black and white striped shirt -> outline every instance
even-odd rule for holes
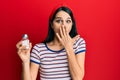
[[[37,44],[33,47],[30,58],[31,62],[33,62],[40,65],[40,79],[43,80],[71,80],[71,78],[68,65],[68,61],[66,52],[64,48],[58,51],[52,50],[49,48],[48,47],[45,43],[41,43]],[[73,46],[74,52],[76,54],[83,52],[87,51],[86,50],[86,46],[85,41],[83,38],[79,38],[78,41],[77,39]]]

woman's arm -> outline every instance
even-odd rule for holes
[[[61,43],[65,48],[68,58],[69,66],[71,75],[72,75],[73,80],[82,80],[84,75],[84,63],[85,53],[84,55],[85,51],[84,53],[80,53],[79,55],[79,52],[76,56],[73,49],[73,45],[76,40],[78,39],[79,35],[78,35],[73,38],[71,38],[66,28],[67,27],[62,26],[61,28],[60,26],[60,34],[56,33],[56,35]]]
[[[26,46],[22,46],[22,41],[19,41],[16,45],[16,46],[18,50],[18,52],[17,52],[19,56],[22,61],[22,70],[23,68],[22,73],[22,80],[36,80],[37,75],[39,67],[39,64],[36,64],[32,62],[30,64],[30,51],[32,47],[32,45],[30,42],[29,46],[30,44],[30,48],[28,49],[26,49]]]
[[[39,66],[39,65],[32,62],[30,63],[24,63],[22,64],[23,68],[23,75],[22,73],[23,77],[23,80],[36,80],[38,72]]]
[[[31,72],[30,70],[31,73],[31,76],[32,80],[36,80],[39,68],[40,67],[39,64],[38,64],[31,62],[30,66],[31,64],[30,68]]]
[[[70,54],[68,56],[68,60],[70,72],[73,79],[74,80],[82,80],[84,76],[84,64],[85,52],[83,52],[79,54],[79,52],[76,56],[72,48],[70,50],[70,47],[66,49],[67,54]]]
[[[22,80],[33,80],[31,78],[30,67],[30,63],[28,61],[27,63],[23,63],[22,66],[23,71],[22,72]]]

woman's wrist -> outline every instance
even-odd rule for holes
[[[73,55],[74,51],[72,47],[69,47],[65,48],[66,52],[68,55],[68,56]]]
[[[25,66],[30,65],[30,61],[25,61],[21,63],[23,64],[21,65]]]

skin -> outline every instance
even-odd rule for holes
[[[73,48],[73,46],[74,42],[78,39],[79,35],[78,35],[73,38],[70,37],[69,33],[72,27],[72,23],[73,25],[71,18],[68,13],[67,13],[63,11],[59,11],[56,15],[56,16],[52,24],[52,27],[55,33],[54,40],[48,43],[47,44],[48,47],[53,50],[59,50],[63,48],[65,48],[68,59],[69,69],[70,67],[70,73],[72,77],[73,80],[82,80],[84,75],[84,64],[85,56],[85,52],[83,52],[79,54],[75,55]],[[25,48],[26,47],[21,45],[21,41],[19,41],[16,45],[16,46],[18,49],[18,54],[23,63],[22,66],[23,64],[23,80],[36,80],[37,75],[38,73],[39,65],[34,63],[30,62],[30,52],[32,45],[30,42],[30,47],[29,49],[25,49]]]

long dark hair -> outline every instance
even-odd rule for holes
[[[74,18],[73,15],[72,11],[67,7],[66,6],[62,6],[58,8],[57,8],[52,14],[49,18],[49,27],[48,25],[49,29],[48,27],[48,33],[47,37],[43,42],[43,43],[47,43],[52,41],[54,38],[55,34],[51,26],[51,24],[52,24],[54,19],[55,19],[56,14],[60,11],[64,11],[70,15],[72,19],[73,25],[72,23],[72,28],[69,34],[72,38],[76,36],[78,34],[76,28],[76,23]]]

